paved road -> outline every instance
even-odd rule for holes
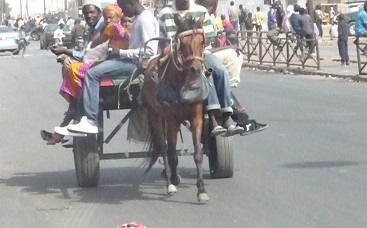
[[[61,79],[55,59],[45,51],[36,50],[35,43],[25,58],[0,57],[0,126],[0,227],[66,227],[86,227],[90,228],[113,227],[126,222],[137,221],[150,228],[161,227],[241,227],[307,228],[314,227],[365,227],[367,220],[365,214],[367,202],[367,162],[365,133],[366,119],[366,84],[314,77],[282,75],[248,71],[244,71],[242,77],[244,82],[235,91],[242,103],[247,105],[249,112],[259,120],[267,122],[271,127],[265,132],[236,139],[236,170],[233,178],[219,180],[209,179],[207,159],[205,163],[206,188],[212,201],[205,205],[196,205],[195,166],[191,157],[180,158],[179,169],[183,179],[177,195],[170,197],[165,196],[164,184],[159,175],[162,166],[158,165],[145,177],[139,160],[102,161],[100,187],[93,189],[81,189],[77,187],[71,151],[57,146],[46,146],[39,136],[39,129],[50,129],[57,124],[67,106],[57,93]],[[124,130],[117,135],[112,144],[107,147],[109,151],[125,150],[132,151],[143,147],[125,141],[126,134]],[[107,122],[108,131],[121,119],[122,112],[112,112],[112,119]]]

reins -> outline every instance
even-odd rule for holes
[[[170,55],[171,55],[170,59],[172,59],[172,61],[177,70],[181,72],[182,71],[187,70],[188,68],[185,64],[192,61],[197,60],[201,62],[203,62],[203,55],[201,56],[197,56],[193,55],[187,57],[182,60],[182,64],[178,59],[179,55],[183,56],[182,55],[179,50],[180,46],[180,39],[183,37],[189,36],[193,36],[197,34],[204,34],[204,30],[202,29],[193,29],[191,30],[185,31],[178,34],[175,38],[176,39],[172,38],[170,43],[171,51]],[[174,46],[174,39],[176,42],[175,41],[176,46]]]

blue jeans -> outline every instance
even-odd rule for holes
[[[78,101],[77,106],[77,111],[76,116],[78,120],[83,116],[87,116],[88,120],[93,121],[95,125],[97,125],[99,106],[99,94],[100,84],[101,78],[108,76],[127,75],[132,75],[137,66],[130,60],[126,59],[112,59],[110,60],[106,60],[102,62],[96,64],[91,67],[86,73],[81,94]]]
[[[222,109],[223,112],[233,112],[232,106],[231,93],[231,89],[229,81],[229,74],[227,70],[223,64],[218,60],[218,58],[211,53],[206,53],[204,57],[204,64],[206,68],[212,68],[214,73],[208,78],[210,82],[213,86],[211,86],[208,97],[206,101],[207,105],[206,108],[207,110]]]
[[[234,20],[236,21],[230,21],[230,23],[231,23],[233,27],[236,32],[238,31],[238,20]]]

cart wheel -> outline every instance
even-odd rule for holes
[[[95,135],[89,135],[86,137],[74,137],[74,160],[76,172],[77,180],[79,187],[96,187],[98,186],[100,170],[99,160],[99,156],[97,148],[97,140]]]
[[[227,137],[218,136],[214,137],[210,137],[210,142],[211,140],[210,146],[209,163],[210,173],[213,178],[229,178],[233,176],[234,170],[234,160],[233,137]]]

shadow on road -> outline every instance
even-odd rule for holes
[[[57,172],[15,173],[10,179],[0,179],[0,184],[5,186],[18,187],[24,192],[36,195],[44,195],[53,194],[57,198],[65,200],[70,200],[75,202],[88,203],[117,204],[121,204],[124,202],[134,200],[154,200],[193,204],[192,202],[176,201],[165,194],[165,184],[160,175],[163,168],[154,168],[144,177],[144,169],[137,167],[123,167],[119,168],[101,168],[100,181],[98,188],[78,188],[75,174],[75,170],[69,170]],[[183,178],[190,179],[194,176],[192,174],[196,169],[179,168],[180,174]],[[179,195],[180,189],[191,188],[195,193],[196,189],[195,181],[193,184],[183,180],[179,186]]]
[[[337,167],[352,166],[363,165],[367,164],[363,162],[345,161],[316,161],[314,162],[306,162],[290,163],[281,165],[281,167],[285,168],[302,169],[312,169],[331,168]]]

